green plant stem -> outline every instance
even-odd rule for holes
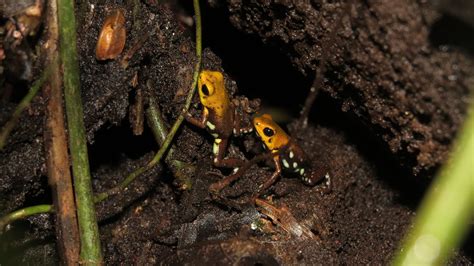
[[[449,161],[443,168],[437,178],[431,186],[422,204],[415,221],[414,227],[407,236],[399,253],[394,260],[394,265],[441,265],[449,259],[453,250],[458,247],[466,233],[473,216],[474,204],[474,170],[473,166],[474,150],[474,106],[471,106],[469,116],[455,144],[455,148]]]
[[[58,0],[58,10],[60,41],[60,53],[63,70],[63,76],[64,92],[69,138],[69,142],[74,180],[75,193],[80,234],[81,248],[80,258],[82,263],[93,265],[102,264],[102,259],[98,226],[95,212],[86,141],[85,128],[83,118],[83,109],[81,101],[81,97],[79,73],[79,66],[77,58],[77,52],[76,23],[74,11],[74,1],[62,0]]]
[[[154,99],[149,99],[149,106],[146,111],[146,115],[148,123],[153,132],[156,142],[161,146],[169,133],[162,116],[161,112]],[[174,145],[171,146],[166,156],[165,160],[173,155],[174,151]]]
[[[170,168],[174,176],[179,183],[179,187],[183,190],[187,190],[191,189],[192,185],[191,179],[190,177],[195,170],[195,167],[190,164],[174,159],[173,154],[174,156],[175,148],[172,144],[168,152],[165,157],[165,162]],[[146,111],[146,116],[148,124],[152,131],[158,144],[161,146],[165,140],[169,132],[164,120],[163,120],[161,112],[157,104],[154,99],[149,99],[149,106]]]
[[[39,79],[36,81],[34,83],[27,94],[21,101],[16,108],[11,118],[3,127],[0,133],[0,151],[5,146],[7,138],[11,132],[18,121],[22,112],[29,106],[32,100],[42,86],[49,77],[51,71],[51,67],[48,67],[41,75]]]
[[[53,206],[51,205],[35,205],[37,206],[32,206],[17,210],[4,216],[0,219],[0,232],[3,232],[6,226],[11,223],[17,220],[26,218],[33,215],[44,213],[50,213],[54,211]]]
[[[167,151],[169,146],[173,140],[175,135],[176,134],[184,119],[184,115],[188,110],[190,106],[196,89],[202,58],[202,41],[201,18],[199,4],[199,0],[193,0],[196,20],[196,51],[197,61],[195,65],[192,84],[186,100],[185,105],[181,113],[173,125],[163,144],[152,160],[144,166],[139,168],[130,174],[117,186],[107,191],[100,193],[95,197],[94,201],[99,202],[105,200],[111,195],[117,194],[128,186],[135,178],[159,163],[163,156]]]

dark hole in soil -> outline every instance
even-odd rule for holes
[[[138,159],[148,152],[156,150],[157,146],[151,131],[146,127],[141,136],[137,136],[133,135],[130,124],[126,118],[126,121],[122,121],[122,124],[118,126],[113,126],[109,128],[105,127],[97,132],[95,135],[94,142],[89,148],[89,155],[91,171],[94,172],[94,170],[103,165],[111,165],[111,166],[120,164],[123,158]]]
[[[304,88],[309,88],[311,81],[293,68],[291,63],[277,47],[264,44],[254,36],[247,35],[239,31],[232,26],[228,18],[228,11],[224,8],[213,9],[206,5],[202,5],[203,21],[203,47],[208,47],[222,59],[223,66],[226,72],[236,81],[239,88],[238,95],[244,95],[251,99],[254,98],[260,98],[264,106],[283,109],[288,114],[292,117],[297,117],[308,91]],[[192,7],[187,3],[182,3],[191,14]]]
[[[474,56],[474,28],[470,26],[462,21],[452,16],[448,15],[443,15],[440,19],[433,24],[430,34],[430,40],[434,46],[452,46],[459,47],[463,49],[470,54]]]

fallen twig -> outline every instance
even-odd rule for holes
[[[47,23],[48,45],[46,49],[46,60],[45,64],[51,66],[51,74],[48,82],[44,88],[43,92],[46,99],[48,99],[44,134],[46,159],[48,172],[48,180],[51,187],[56,216],[55,222],[56,236],[59,256],[63,265],[77,265],[79,261],[80,246],[79,239],[79,232],[70,167],[64,116],[61,83],[61,74],[58,61],[58,30],[57,1],[53,0],[47,2]]]
[[[287,206],[283,205],[279,207],[274,206],[272,203],[262,199],[257,198],[255,201],[257,208],[262,213],[271,219],[274,223],[280,227],[286,232],[292,236],[303,239],[314,239],[316,238],[312,231],[307,227],[303,224],[299,223],[290,211]]]

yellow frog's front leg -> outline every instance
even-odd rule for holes
[[[227,150],[229,139],[230,138],[215,138],[213,146],[213,151],[214,157],[213,164],[217,167],[229,168],[233,168],[240,167],[243,163],[244,161],[240,159],[234,158],[225,158],[225,154]]]
[[[209,133],[214,137],[213,150],[214,159],[213,164],[217,167],[222,167],[231,168],[240,166],[243,161],[239,159],[225,157],[229,142],[229,139],[234,131],[242,132],[239,127],[238,131],[235,127],[236,123],[236,117],[234,107],[230,101],[227,91],[224,85],[224,78],[221,72],[204,70],[200,73],[198,81],[198,90],[201,104],[203,105],[203,114],[200,120],[193,117],[188,113],[185,117],[188,122],[202,129],[206,128]]]
[[[204,108],[201,120],[195,118],[189,113],[185,113],[185,117],[186,121],[193,125],[202,129],[204,129],[208,120],[208,115],[209,113],[206,108]]]
[[[204,107],[202,117],[201,119],[194,118],[190,113],[186,113],[185,118],[189,123],[193,125],[202,129],[206,128],[211,134],[214,138],[213,148],[212,149],[214,158],[213,163],[216,167],[234,167],[235,163],[229,162],[228,163],[229,159],[224,159],[226,150],[228,145],[229,137],[224,137],[220,135],[217,131],[216,125],[219,123],[214,123],[209,120],[209,112],[207,108]]]

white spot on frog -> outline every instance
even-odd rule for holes
[[[218,142],[216,140],[213,145],[213,154],[217,155],[219,148]]]
[[[215,129],[215,125],[208,121],[207,120],[206,124],[209,129],[214,130]]]

